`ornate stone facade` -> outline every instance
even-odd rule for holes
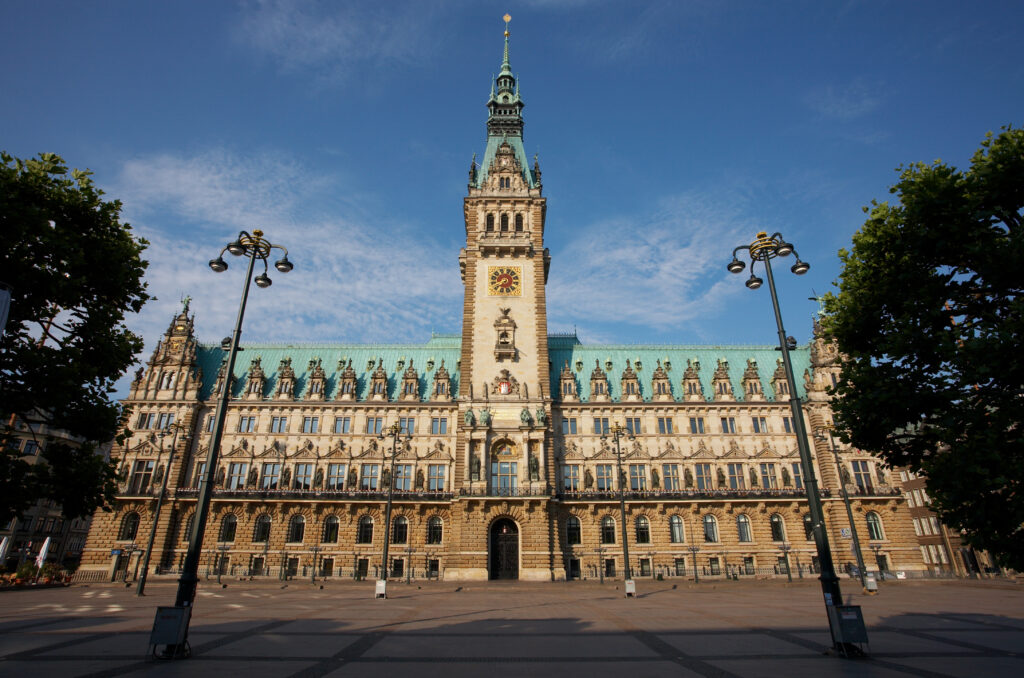
[[[815,566],[806,499],[785,381],[773,346],[585,346],[573,335],[548,335],[545,290],[551,258],[544,244],[546,206],[538,160],[528,163],[522,140],[522,102],[509,65],[506,38],[505,58],[488,102],[488,142],[481,164],[472,162],[464,205],[466,244],[458,258],[465,290],[461,336],[434,336],[423,345],[246,346],[247,366],[240,361],[228,384],[232,394],[216,474],[211,517],[205,529],[203,568],[239,575],[378,575],[384,529],[390,529],[391,576],[440,576],[454,581],[503,577],[534,580],[623,577],[624,568],[618,492],[625,491],[632,571],[639,576],[774,576],[785,572],[783,545],[797,575]],[[123,484],[112,513],[97,513],[82,566],[115,574],[136,565],[123,551],[157,525],[152,567],[169,572],[180,566],[210,440],[215,397],[225,382],[220,345],[200,344],[193,335],[193,318],[186,304],[133,384],[125,404],[132,409],[131,434],[112,454],[119,460]],[[906,507],[892,476],[869,453],[842,449],[838,473],[827,444],[811,437],[836,565],[854,561],[838,483],[849,481],[862,540],[886,557],[889,569],[910,571],[924,568]],[[819,340],[793,351],[808,431],[831,424],[828,390],[838,374],[832,349]],[[412,438],[396,446],[395,474],[391,473],[392,440],[379,435],[393,422]],[[614,443],[605,435],[612,424],[624,424],[631,436],[621,441],[621,474]],[[166,476],[169,496],[159,517],[152,515],[155,491]],[[185,433],[175,439],[156,435],[171,420],[184,424]],[[390,486],[395,490],[392,526],[381,525]]]

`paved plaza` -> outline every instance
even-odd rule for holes
[[[488,678],[545,675],[573,678],[672,676],[738,677],[785,676],[1024,676],[1024,587],[1008,582],[897,582],[884,584],[878,596],[863,596],[851,581],[844,581],[845,593],[862,606],[870,637],[870,659],[846,660],[823,654],[828,644],[827,622],[817,582],[660,582],[638,581],[639,597],[625,600],[616,585],[584,582],[540,584],[494,582],[462,585],[440,582],[389,585],[389,600],[373,600],[373,582],[232,582],[224,589],[211,582],[202,583],[191,628],[192,658],[173,662],[149,659],[147,646],[156,606],[172,604],[175,588],[171,582],[151,582],[145,598],[136,598],[133,587],[108,584],[0,592],[0,676],[222,676],[453,677],[482,675]]]

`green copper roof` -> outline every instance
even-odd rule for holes
[[[309,362],[319,358],[326,375],[326,399],[334,399],[341,369],[338,361],[351,359],[353,369],[357,375],[357,400],[366,400],[371,377],[379,359],[388,375],[388,400],[396,400],[403,376],[411,361],[418,373],[421,400],[427,400],[433,383],[434,375],[443,362],[451,378],[453,393],[457,393],[459,375],[458,368],[461,341],[458,336],[435,335],[426,344],[406,345],[317,345],[313,344],[277,345],[244,344],[244,350],[238,354],[234,370],[233,397],[240,397],[244,391],[251,362],[256,357],[261,357],[261,366],[265,374],[264,396],[270,398],[276,390],[279,365],[283,359],[290,358],[295,375],[294,393],[297,400],[304,399],[309,379]],[[203,372],[203,383],[200,392],[200,399],[208,399],[213,389],[218,371],[225,354],[219,345],[200,344],[197,353],[197,360]]]

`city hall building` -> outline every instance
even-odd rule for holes
[[[130,437],[112,451],[122,482],[112,511],[95,514],[81,568],[115,578],[136,573],[151,532],[155,534],[150,563],[153,572],[175,573],[182,565],[211,437],[216,396],[224,386],[231,392],[199,572],[244,576],[379,576],[385,532],[390,535],[389,576],[469,581],[500,578],[538,581],[624,577],[624,533],[634,577],[784,576],[787,555],[793,577],[813,571],[817,563],[785,376],[775,346],[585,345],[573,334],[548,333],[545,286],[552,261],[544,242],[546,206],[539,164],[528,159],[523,143],[522,101],[509,64],[507,31],[504,58],[488,102],[487,143],[480,163],[471,166],[464,210],[466,241],[457,258],[464,286],[462,332],[413,345],[246,345],[232,375],[226,375],[220,343],[202,344],[195,335],[187,302],[129,388]],[[897,479],[868,452],[844,447],[834,456],[829,440],[812,434],[831,423],[828,390],[839,376],[835,350],[816,337],[792,353],[826,519],[837,569],[853,561],[850,524],[840,491],[844,484],[851,497],[853,519],[870,569],[914,571],[925,569]],[[391,525],[384,525],[386,501],[393,489]],[[156,516],[156,496],[166,482],[167,496]],[[182,426],[178,435],[161,435],[171,422]],[[380,436],[397,423],[401,436]],[[625,526],[620,511],[620,491],[625,498]]]

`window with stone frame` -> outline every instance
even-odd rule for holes
[[[869,540],[875,541],[884,539],[884,535],[881,518],[877,512],[871,511],[866,514],[865,517]]]
[[[358,525],[356,543],[361,544],[369,544],[373,542],[373,536],[374,526],[372,517],[364,514],[359,520]]]
[[[580,465],[567,465],[563,467],[563,490],[570,492],[577,492],[581,489],[580,480]]]
[[[131,480],[129,488],[129,494],[143,494],[148,492],[152,478],[155,464],[154,460],[136,460],[133,465]]]
[[[727,466],[729,489],[740,490],[745,489],[745,482],[744,465],[741,463],[729,463]]]
[[[712,490],[713,488],[712,471],[711,464],[707,463],[696,463],[695,468],[696,486],[698,490]]]
[[[803,489],[802,472],[801,462],[792,462],[791,465],[794,487],[797,489]]]
[[[776,474],[776,468],[774,463],[769,463],[765,462],[760,464],[761,486],[765,489],[777,489],[778,485]]]
[[[625,417],[625,426],[629,435],[639,435],[642,433],[641,418],[639,417]]]
[[[647,478],[646,465],[640,464],[629,464],[630,484],[631,491],[647,491]]]
[[[670,539],[671,543],[684,543],[685,537],[684,523],[682,517],[675,514],[669,517]]]
[[[299,513],[291,517],[288,528],[287,537],[287,543],[301,543],[304,541],[305,523],[305,517]]]
[[[222,518],[218,538],[218,542],[234,542],[237,528],[237,518],[233,513],[229,513]]]
[[[118,534],[118,540],[123,541],[131,541],[135,539],[137,535],[140,522],[140,515],[133,511],[128,513],[123,517]]]
[[[427,523],[427,533],[426,544],[441,544],[443,539],[443,522],[441,518],[437,516],[432,516]]]
[[[717,543],[719,540],[719,536],[717,519],[713,515],[707,514],[703,518],[704,541],[708,543]]]
[[[850,463],[853,469],[853,475],[854,481],[858,488],[858,491],[862,493],[871,493],[873,490],[873,484],[870,462],[862,460],[855,460]]]
[[[638,516],[635,521],[635,533],[636,543],[641,544],[646,544],[650,543],[650,524],[648,518],[644,516]]]
[[[228,464],[227,485],[227,489],[244,489],[248,470],[248,463],[242,462],[232,462]]]
[[[398,516],[393,520],[392,544],[406,544],[408,540],[408,519],[403,516]]]
[[[771,516],[769,521],[772,539],[774,542],[785,542],[786,536],[784,521],[781,515],[776,513]]]
[[[360,471],[360,488],[363,490],[378,490],[379,472],[379,464],[362,464]]]
[[[613,466],[609,464],[600,464],[596,466],[596,486],[598,491],[614,491],[614,486],[613,478],[614,478]]]
[[[300,490],[308,490],[312,489],[313,471],[313,463],[298,463],[294,465],[294,471],[293,488]]]
[[[281,463],[264,463],[262,469],[262,475],[260,485],[261,489],[274,490],[278,489],[280,480],[281,470]]]
[[[432,464],[428,466],[428,483],[427,490],[433,492],[441,492],[445,490],[445,465],[441,464]]]
[[[412,488],[412,482],[413,466],[410,464],[395,464],[394,490],[409,492]]]
[[[601,526],[601,544],[612,544],[616,543],[616,527],[614,519],[610,516],[606,516],[602,519]]]
[[[679,464],[663,464],[662,469],[662,484],[665,491],[679,491],[681,488],[680,481]]]
[[[804,529],[805,535],[805,539],[809,541],[814,540],[814,535],[813,531],[814,527],[813,519],[809,513],[803,515],[802,521]]]
[[[569,516],[566,521],[566,543],[570,545],[577,545],[581,544],[581,524],[579,519],[574,516]]]
[[[744,514],[738,514],[736,518],[738,541],[746,543],[752,542],[752,536],[751,523],[749,517]]]
[[[323,526],[322,543],[337,544],[339,540],[339,532],[340,522],[338,516],[328,516],[324,521]]]
[[[328,463],[326,482],[326,489],[331,490],[344,490],[345,488],[347,465],[342,463]]]

